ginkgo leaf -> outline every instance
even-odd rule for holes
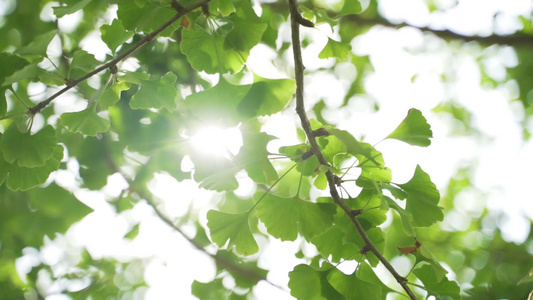
[[[36,133],[32,135],[28,132],[26,133],[22,133],[12,124],[4,133],[0,142],[0,152],[2,152],[4,160],[11,164],[16,161],[18,166],[31,168],[43,166],[52,155],[53,155],[56,148],[57,140],[54,128],[49,125],[46,126]]]
[[[153,108],[158,109],[165,108],[167,111],[172,112],[176,106],[175,100],[177,96],[177,90],[174,84],[177,78],[172,72],[168,72],[159,79],[143,81],[141,87],[131,99],[130,104],[131,109],[144,109]]]
[[[268,193],[256,208],[258,218],[264,223],[268,231],[271,235],[284,241],[289,240],[294,241],[297,237],[299,231],[305,238],[309,240],[315,236],[322,233],[332,225],[333,217],[336,212],[336,208],[334,204],[326,203],[315,203],[306,201],[296,198],[287,198],[279,197]]]
[[[238,188],[238,183],[235,176],[242,166],[235,165],[233,161],[227,158],[221,156],[205,155],[201,153],[191,153],[190,157],[194,164],[194,179],[198,182],[200,182],[200,187],[211,190],[222,191],[231,191]]]
[[[353,14],[357,14],[361,13],[362,9],[361,1],[357,0],[345,0],[344,3],[343,7],[339,13],[335,18],[339,18],[343,16]]]
[[[198,71],[204,71],[210,74],[231,72],[234,73],[240,71],[249,55],[249,51],[260,41],[263,33],[267,27],[255,13],[248,1],[241,1],[234,3],[239,6],[235,13],[229,16],[228,19],[233,25],[233,29],[228,33],[224,35],[217,34],[216,31],[209,28],[205,29],[200,25],[199,21],[210,22],[201,16],[191,29],[184,29],[182,33],[183,37],[180,46],[182,51],[186,56],[192,67]]]
[[[9,169],[9,175],[7,179],[7,184],[8,188],[14,191],[20,190],[24,191],[45,183],[48,178],[50,173],[58,169],[64,154],[64,148],[60,145],[56,145],[52,156],[46,161],[44,165],[37,167],[21,167],[16,164],[12,164]]]
[[[2,86],[8,86],[12,84],[23,80],[36,78],[39,73],[40,70],[35,62],[32,64],[26,65],[25,67],[15,72],[9,76],[5,78],[3,83]]]
[[[413,108],[409,110],[407,116],[393,132],[386,137],[390,139],[396,139],[407,143],[411,145],[426,147],[432,143],[428,138],[432,138],[432,132],[430,126],[425,118],[419,110]]]
[[[357,271],[351,274],[352,275],[347,275],[335,268],[328,273],[327,279],[330,284],[340,293],[347,299],[351,299],[356,300],[360,299],[377,300],[382,300],[382,288],[378,285],[364,280],[357,275]]]
[[[107,45],[114,55],[118,47],[122,45],[128,40],[134,36],[134,32],[129,31],[125,30],[122,25],[122,21],[118,19],[114,19],[111,25],[101,25],[100,29],[102,41]]]
[[[223,247],[229,239],[228,248],[235,247],[236,252],[243,255],[250,255],[256,253],[259,249],[257,244],[251,232],[250,227],[248,222],[249,214],[248,212],[237,214],[229,214],[214,210],[210,210],[207,214],[207,225],[210,231],[211,238],[219,247]]]
[[[98,66],[101,64],[93,55],[85,51],[81,50],[76,50],[73,54],[72,60],[70,65],[69,76],[71,78],[76,78],[94,70]]]
[[[109,129],[110,125],[109,121],[97,115],[95,109],[95,105],[92,105],[81,111],[77,112],[65,113],[61,115],[60,119],[62,123],[69,131],[74,132],[79,132],[86,135],[91,136],[96,136],[98,133],[105,132]]]
[[[175,10],[169,7],[159,7],[146,3],[146,1],[121,1],[117,11],[118,19],[122,21],[123,27],[127,30],[135,32],[142,32],[149,33],[154,31],[170,19],[175,16],[176,12]],[[166,29],[160,33],[160,36],[169,37],[174,31],[180,27],[180,22],[175,22]]]
[[[234,5],[231,0],[214,0],[209,2],[210,11],[213,11],[218,10],[223,17],[225,17],[236,11],[236,9]]]
[[[424,285],[428,294],[436,297],[436,299],[452,299],[456,300],[461,299],[460,293],[460,289],[457,283],[449,280],[445,276],[439,281],[434,270],[428,263],[423,262],[412,271],[417,277]]]
[[[46,56],[46,51],[50,43],[54,37],[57,33],[57,30],[53,30],[35,37],[30,44],[27,45],[16,50],[15,53],[24,56],[36,56],[40,58],[39,60]]]
[[[107,87],[101,95],[98,101],[100,105],[101,109],[105,110],[117,103],[120,99],[121,92],[130,88],[130,84],[126,82],[117,82],[112,85]]]
[[[316,270],[312,267],[305,264],[297,265],[289,274],[289,281],[288,286],[291,291],[291,295],[300,300],[336,300],[347,299],[342,295],[328,282],[328,274],[332,267],[332,266],[324,262],[322,270]]]
[[[401,219],[405,233],[410,236],[414,236],[415,232],[412,226],[413,218],[412,213],[408,211],[405,210],[397,204],[394,200],[389,198],[390,197],[384,197],[386,200],[389,207],[397,211]]]
[[[440,282],[445,277],[448,272],[439,262],[432,254],[426,246],[422,245],[420,245],[418,250],[415,254],[416,260],[415,265],[423,261],[429,263],[433,268],[436,275],[438,281]]]
[[[83,9],[86,5],[92,1],[93,0],[80,0],[82,1],[77,1],[73,3],[75,4],[65,6],[53,7],[52,8],[57,18],[60,18],[66,15],[75,13],[79,10]]]
[[[236,165],[242,165],[246,171],[249,177],[257,183],[260,183],[269,185],[275,182],[278,178],[277,172],[268,158],[269,153],[266,148],[268,143],[274,139],[275,137],[262,132],[251,132],[243,131],[243,144],[236,158]]]
[[[296,88],[294,80],[286,79],[268,79],[257,76],[254,76],[254,82],[246,95],[239,104],[237,108],[240,114],[246,117],[252,117],[270,115],[278,112],[282,110],[292,98]]]
[[[329,257],[331,254],[331,262],[340,262],[344,258],[349,258],[360,252],[360,248],[356,245],[352,243],[347,243],[343,241],[345,233],[337,226],[331,226],[323,233],[312,238],[311,243],[315,245],[320,254],[324,257]]]
[[[429,175],[423,171],[419,165],[417,165],[415,172],[410,181],[404,184],[398,184],[407,194],[406,211],[411,212],[413,217],[413,226],[422,227],[427,227],[439,221],[443,221],[443,214],[442,209],[437,205],[440,199],[440,195],[434,183],[430,179]]]
[[[350,44],[336,41],[328,37],[328,41],[323,50],[320,52],[318,57],[322,59],[331,58],[335,57],[340,59],[344,59],[348,58],[351,53],[351,48]],[[356,2],[358,1],[354,1],[352,2]]]
[[[0,85],[4,86],[3,85],[5,79],[10,76],[17,71],[23,69],[27,64],[28,66],[28,61],[16,55],[10,53],[0,52],[0,64],[3,68],[0,68]],[[2,90],[2,94],[5,92]],[[1,117],[4,114],[0,114]]]

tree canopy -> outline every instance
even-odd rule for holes
[[[533,294],[533,237],[530,232],[532,214],[526,189],[532,175],[533,55],[532,5],[516,1],[482,10],[466,7],[465,1],[423,1],[397,4],[382,0],[299,1],[199,0],[145,0],[19,1],[0,1],[0,199],[0,299],[273,299],[525,299]],[[466,11],[472,18],[460,17]]]

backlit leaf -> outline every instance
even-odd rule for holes
[[[175,16],[176,12],[175,10],[169,7],[158,7],[145,2],[141,4],[137,4],[138,1],[124,0],[120,0],[119,2],[117,14],[119,20],[121,20],[124,28],[129,31],[138,32],[150,33],[154,31],[170,19]],[[171,25],[160,34],[160,36],[168,37],[177,29],[181,26],[179,21]]]
[[[53,155],[46,161],[44,165],[37,167],[21,167],[16,164],[12,164],[9,170],[9,176],[7,180],[7,186],[14,191],[20,190],[24,191],[39,185],[44,184],[49,177],[50,173],[58,169],[64,154],[64,149],[62,145],[57,145],[54,150]]]
[[[302,200],[295,198],[282,198],[268,193],[256,208],[257,215],[267,228],[267,231],[273,236],[282,240],[295,240],[299,231],[305,238],[309,240],[315,236],[322,233],[332,225],[333,217],[336,212],[335,205],[327,203],[315,203]]]
[[[456,282],[450,281],[445,276],[442,280],[438,280],[434,269],[427,263],[422,263],[412,271],[417,277],[424,285],[429,295],[432,295],[436,297],[436,299],[461,299],[460,293],[460,289]]]
[[[109,47],[114,55],[118,47],[124,44],[128,40],[133,37],[134,33],[130,31],[125,30],[120,19],[114,19],[111,25],[101,25],[100,29],[102,41]]]
[[[422,245],[418,249],[420,250],[415,253],[416,259],[416,263],[414,264],[417,264],[422,261],[429,263],[433,268],[438,281],[440,282],[446,275],[448,273],[435,257],[432,254],[426,246]]]
[[[424,227],[430,226],[436,222],[443,220],[443,214],[442,210],[438,205],[440,197],[439,191],[437,190],[435,185],[430,179],[429,175],[423,171],[419,165],[417,165],[415,172],[410,181],[404,184],[398,184],[407,194],[407,198],[406,211],[411,212],[413,217],[413,226]]]
[[[131,98],[130,107],[134,109],[145,109],[152,108],[159,109],[164,108],[171,113],[176,108],[175,100],[177,96],[177,90],[174,84],[177,78],[173,73],[169,72],[158,79],[154,80],[143,81],[140,90]]]
[[[327,277],[329,283],[339,292],[347,299],[351,299],[356,300],[360,299],[377,300],[382,300],[382,290],[380,286],[370,282],[368,282],[358,277],[356,272],[350,275],[346,275],[337,269],[335,268],[330,271]]]
[[[87,4],[91,2],[93,0],[83,0],[79,1],[76,1],[74,4],[65,6],[53,7],[52,8],[57,18],[60,18],[66,15],[74,13],[84,8]]]
[[[322,59],[331,58],[335,57],[340,59],[344,59],[348,58],[351,53],[351,48],[350,44],[345,43],[336,41],[328,37],[328,41],[323,50],[320,52],[318,57]],[[348,1],[352,2],[351,0]]]
[[[243,166],[249,177],[257,183],[261,183],[269,185],[274,183],[274,181],[278,179],[278,175],[268,157],[269,153],[266,148],[268,143],[276,137],[274,137],[262,132],[251,132],[243,131],[243,144],[236,158],[237,164]]]
[[[11,164],[16,161],[18,166],[31,168],[43,166],[52,155],[53,155],[56,148],[57,141],[54,128],[50,125],[46,126],[36,133],[32,135],[29,133],[22,133],[12,124],[4,133],[0,142],[0,152],[2,152],[4,160]]]
[[[288,285],[291,291],[291,295],[300,300],[337,300],[345,299],[343,295],[338,292],[328,281],[328,274],[331,267],[328,263],[324,263],[324,270],[316,270],[312,267],[304,264],[297,265],[289,274],[290,279]]]
[[[262,78],[258,76],[254,76],[254,81],[245,97],[238,105],[238,110],[243,116],[250,117],[262,116],[274,114],[282,110],[292,98],[296,87],[294,81],[289,79],[277,79],[277,80]]]
[[[46,51],[48,46],[54,37],[57,33],[57,30],[53,30],[35,37],[30,44],[16,50],[15,53],[24,56],[31,56],[46,57]]]
[[[24,68],[29,63],[23,59],[16,55],[8,53],[2,52],[0,54],[0,64],[3,68],[0,68],[0,85],[4,86],[3,82],[6,78],[10,76],[15,72]],[[0,110],[0,116],[3,115]],[[2,92],[3,95],[3,89]]]
[[[409,144],[419,146],[425,147],[429,146],[432,142],[428,139],[432,137],[432,132],[430,126],[425,118],[419,110],[415,109],[410,109],[407,116],[393,132],[386,137],[388,138],[400,140]]]
[[[236,252],[243,255],[250,255],[256,253],[259,249],[257,244],[250,230],[250,227],[248,222],[249,214],[248,212],[237,214],[229,214],[214,210],[210,210],[207,214],[207,225],[210,231],[211,238],[219,247],[223,247],[229,239],[228,249],[235,247]]]
[[[60,118],[62,123],[69,131],[74,132],[79,132],[86,135],[92,136],[96,136],[98,133],[105,132],[109,129],[110,125],[109,121],[97,115],[95,109],[95,105],[92,105],[81,111],[77,112],[66,113],[62,114]]]
[[[352,243],[348,243],[344,242],[344,237],[345,233],[337,226],[331,226],[323,233],[312,238],[311,242],[315,245],[320,254],[324,257],[329,257],[331,254],[331,262],[340,262],[344,258],[352,258],[355,254],[359,253],[360,249],[358,246]]]
[[[229,72],[234,73],[241,69],[249,55],[249,51],[260,41],[262,35],[265,30],[267,25],[261,22],[250,5],[248,1],[239,1],[237,11],[228,17],[228,21],[233,22],[233,29],[226,35],[220,35],[210,28],[204,29],[198,22],[190,29],[184,29],[182,33],[181,51],[186,55],[193,68],[198,71],[204,71],[210,74],[219,73],[225,73]],[[213,26],[209,20],[207,20],[209,26]],[[200,17],[199,21],[205,20]]]
[[[347,15],[353,14],[357,14],[361,13],[362,9],[361,1],[357,0],[345,0],[344,3],[343,7],[339,13],[336,17],[337,18]]]

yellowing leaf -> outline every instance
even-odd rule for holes
[[[228,249],[234,247],[236,252],[243,255],[250,255],[256,253],[259,249],[257,244],[250,230],[248,221],[249,213],[247,212],[239,214],[229,214],[214,210],[210,210],[207,214],[208,226],[211,238],[219,247],[223,247],[229,239]]]
[[[410,109],[407,116],[393,132],[386,137],[388,138],[400,140],[407,143],[411,145],[421,146],[425,147],[431,144],[430,138],[432,138],[432,132],[430,126],[425,118],[419,110],[415,109]]]

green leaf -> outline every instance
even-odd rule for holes
[[[92,136],[96,136],[98,133],[105,132],[109,129],[110,125],[110,121],[98,116],[95,110],[96,105],[92,105],[81,111],[77,112],[66,113],[62,114],[60,118],[62,123],[69,131],[74,132],[79,132],[86,135]]]
[[[344,130],[340,130],[332,127],[328,127],[327,130],[330,134],[335,136],[345,144],[348,153],[354,155],[354,156],[361,155],[365,157],[376,165],[380,164],[376,161],[376,157],[374,157],[372,152],[376,150],[372,146],[366,143],[360,142],[351,134]]]
[[[278,174],[268,157],[269,153],[266,148],[268,143],[276,137],[274,137],[262,132],[251,132],[243,131],[243,144],[236,158],[236,164],[244,167],[248,175],[255,182],[270,185],[274,183],[278,178]]]
[[[134,33],[129,31],[125,30],[120,19],[114,19],[111,25],[101,25],[100,29],[102,41],[107,45],[114,55],[119,46],[123,45],[126,41],[133,37]]]
[[[225,17],[236,11],[235,7],[232,2],[234,2],[230,0],[214,0],[209,2],[210,11],[214,12],[218,10],[223,17]]]
[[[3,87],[4,80],[11,75],[17,71],[22,70],[29,63],[23,59],[18,56],[9,53],[1,52],[0,55],[0,64],[3,68],[0,68],[0,83]],[[0,116],[4,115],[0,113]],[[3,95],[4,90],[2,90]]]
[[[98,101],[102,110],[105,110],[117,103],[120,100],[121,92],[130,88],[130,84],[126,82],[117,82],[112,84],[112,85],[107,87],[101,95]]]
[[[15,51],[15,53],[24,56],[37,56],[40,58],[46,57],[46,51],[48,46],[54,37],[57,33],[57,30],[53,30],[35,37],[30,44],[19,49]]]
[[[339,18],[346,15],[354,14],[358,14],[362,12],[362,7],[360,1],[356,0],[345,0],[344,3],[343,7],[339,13],[335,18]]]
[[[200,17],[191,29],[184,29],[182,33],[181,51],[186,55],[188,60],[193,68],[198,71],[204,71],[210,74],[231,72],[236,73],[242,68],[246,60],[249,55],[249,51],[261,40],[261,37],[267,26],[256,15],[248,1],[238,1],[238,10],[227,19],[234,24],[233,29],[226,35],[220,35],[210,28],[206,30],[201,26],[199,22],[205,20]]]
[[[11,164],[16,161],[18,166],[31,168],[43,166],[54,153],[56,149],[57,140],[55,135],[55,131],[53,127],[49,125],[44,127],[38,132],[32,135],[29,133],[22,133],[12,124],[4,133],[0,142],[0,150],[3,154],[5,161]]]
[[[410,236],[415,236],[415,232],[412,226],[413,218],[412,213],[405,210],[397,204],[394,200],[389,198],[390,197],[384,197],[386,200],[389,207],[397,211],[401,219],[405,233]]]
[[[93,0],[80,0],[82,1],[77,1],[72,5],[62,6],[56,7],[52,7],[53,11],[57,18],[60,18],[66,15],[75,13],[79,10],[83,9],[86,5],[92,1]]]
[[[177,96],[177,90],[174,84],[177,78],[172,72],[168,72],[160,78],[156,80],[143,81],[140,90],[131,98],[130,105],[131,109],[147,109],[152,108],[159,109],[164,108],[171,113],[176,107],[175,100]]]
[[[337,269],[335,268],[330,271],[327,277],[329,283],[339,292],[347,299],[351,299],[356,300],[360,299],[377,300],[382,300],[382,290],[380,286],[370,282],[363,280],[363,277],[359,278],[357,275],[357,271],[350,275],[346,275]]]
[[[249,216],[249,212],[237,214],[229,214],[214,210],[210,210],[207,214],[207,225],[210,231],[210,235],[212,239],[219,247],[223,247],[229,239],[228,249],[235,247],[236,252],[243,255],[250,255],[256,253],[259,249],[257,244],[251,232],[248,220]]]
[[[436,297],[436,299],[447,299],[444,297],[449,297],[452,299],[461,299],[460,293],[460,289],[457,283],[449,280],[445,277],[441,280],[438,280],[434,269],[430,265],[426,263],[422,263],[421,265],[413,270],[413,272],[417,277],[424,285],[429,295],[432,295]]]
[[[70,66],[69,77],[72,78],[76,78],[94,70],[98,66],[102,63],[95,59],[94,55],[82,50],[76,50],[73,54],[72,62]],[[73,72],[75,70],[82,71],[77,73]]]
[[[289,240],[294,241],[297,237],[298,230],[307,240],[311,240],[315,236],[321,234],[331,226],[336,212],[336,205],[328,203],[315,203],[301,200],[297,198],[283,198],[268,193],[261,202],[257,205],[256,212],[258,217],[265,225],[269,234],[284,241]]]
[[[323,271],[318,271],[311,267],[305,264],[297,265],[289,274],[289,281],[288,286],[291,291],[291,295],[300,300],[337,300],[345,299],[336,289],[332,287],[327,278],[328,278],[329,269],[331,265],[324,263]]]
[[[359,253],[360,249],[358,246],[352,243],[347,243],[343,241],[345,234],[338,226],[331,226],[323,233],[312,238],[311,242],[315,245],[320,254],[324,257],[329,257],[331,254],[331,262],[339,262],[343,259],[353,258],[355,254]]]
[[[438,204],[440,197],[439,191],[436,188],[435,184],[431,182],[429,175],[423,171],[419,165],[417,165],[415,172],[410,181],[404,184],[398,184],[407,194],[407,199],[406,210],[412,213],[413,219],[413,226],[422,227],[426,227],[430,226],[436,222],[443,220],[443,213]]]
[[[254,78],[254,82],[246,95],[238,105],[238,110],[241,115],[248,117],[252,117],[270,115],[278,112],[282,110],[292,98],[296,88],[294,80],[286,79],[278,79],[276,80],[263,78],[256,75]]]
[[[411,145],[426,147],[432,143],[428,138],[432,138],[432,132],[430,126],[425,118],[419,110],[415,109],[409,109],[407,116],[393,132],[385,138],[396,139],[405,142]]]
[[[20,190],[25,191],[39,185],[44,184],[49,177],[50,173],[58,169],[64,154],[64,147],[57,144],[52,155],[42,166],[36,167],[21,167],[16,164],[12,164],[9,170],[9,176],[7,180],[7,184],[8,188],[14,191]]]
[[[33,79],[38,76],[39,70],[37,64],[30,64],[19,70],[15,72],[11,75],[5,78],[4,82],[3,82],[2,86],[8,86],[14,83],[19,82],[23,80],[29,79]]]
[[[324,48],[319,54],[319,58],[323,59],[337,57],[335,58],[344,59],[348,58],[351,53],[351,45],[347,43],[342,42],[338,42],[328,37],[328,41]]]
[[[124,0],[120,0],[119,2],[117,14],[119,20],[121,20],[124,28],[129,31],[138,32],[150,33],[161,27],[166,22],[176,15],[176,11],[168,7],[157,7],[145,2],[140,5],[136,3],[138,1]],[[178,21],[171,25],[160,34],[160,36],[167,37],[171,36],[174,31],[180,27],[180,22]]]
[[[190,156],[194,164],[194,179],[198,182],[200,182],[200,187],[211,190],[222,191],[232,191],[238,188],[238,183],[235,176],[241,166],[236,166],[232,160],[221,156],[205,155],[201,153],[191,153]]]
[[[362,189],[358,195],[354,198],[345,200],[352,210],[363,210],[363,212],[358,218],[363,225],[368,225],[365,227],[372,227],[380,225],[387,220],[386,212],[380,209],[373,209],[381,206],[382,199],[382,195],[378,193],[373,189]]]
[[[440,263],[432,254],[426,246],[422,245],[421,245],[419,249],[415,253],[416,258],[416,262],[415,265],[422,261],[429,263],[433,268],[438,281],[440,282],[445,277],[448,272],[444,269]]]
[[[219,82],[216,86],[201,92],[192,94],[185,98],[185,102],[194,115],[195,115],[201,119],[208,120],[212,123],[227,126],[236,125],[243,119],[237,112],[238,103],[243,99],[250,89],[249,85],[238,86],[231,84],[221,77]]]

